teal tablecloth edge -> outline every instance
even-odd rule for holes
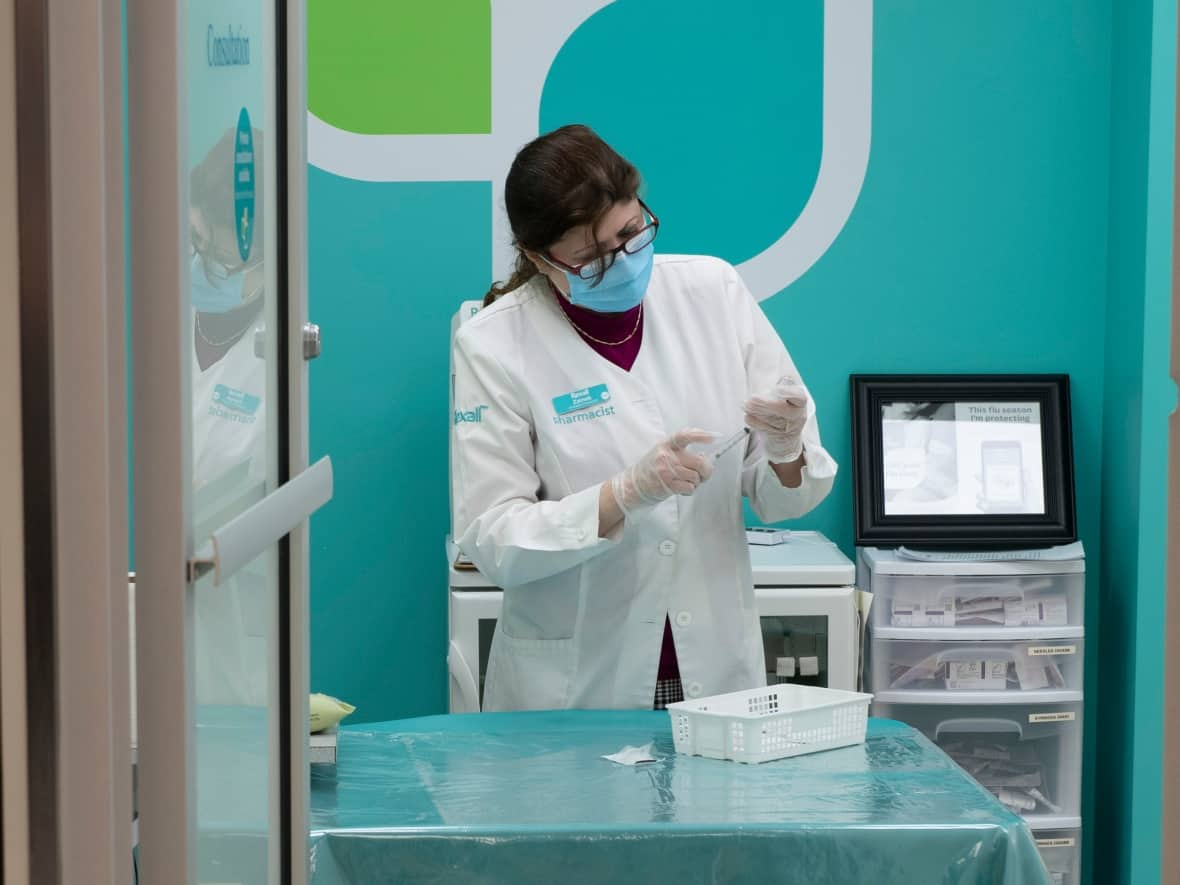
[[[458,714],[350,725],[341,729],[341,814],[353,813],[351,790],[376,788],[380,804],[372,809],[379,820],[385,807],[396,826],[313,827],[310,840],[313,885],[356,885],[373,882],[426,883],[624,882],[737,883],[920,885],[1044,885],[1049,881],[1026,823],[965,774],[926,738],[904,723],[871,718],[865,745],[752,765],[673,754],[670,715],[661,711],[551,711],[547,712]],[[465,805],[467,789],[493,803],[499,798],[495,762],[502,752],[507,772],[529,771],[527,754],[513,753],[518,739],[562,756],[563,744],[553,734],[570,734],[567,763],[552,759],[539,764],[624,785],[662,776],[689,777],[689,786],[672,780],[670,803],[704,801],[706,812],[721,790],[758,782],[815,785],[830,776],[834,785],[877,784],[885,797],[884,822],[832,820],[841,801],[856,805],[854,795],[821,797],[813,819],[743,822],[610,820],[611,805],[584,822],[496,822],[483,801]],[[627,768],[599,761],[591,753],[655,739],[663,763]],[[335,780],[324,774],[313,792],[313,809],[333,809]],[[388,773],[387,790],[382,772],[349,765],[351,744],[358,757],[372,753]],[[415,802],[426,816],[445,808],[446,813],[418,827],[406,820]],[[922,763],[913,792],[901,789],[911,756]],[[903,820],[906,814],[942,808],[948,820]],[[766,815],[765,793],[751,792],[752,810]],[[445,822],[468,815],[471,825]],[[544,807],[546,796],[537,795],[534,806]]]
[[[603,710],[556,710],[545,711],[445,714],[349,725],[340,727],[341,743],[346,749],[350,736],[430,734],[436,733],[499,735],[519,731],[523,717],[527,717],[530,733],[561,732],[590,726],[604,730],[650,728],[655,731],[666,730],[668,741],[672,740],[670,715],[665,711]],[[554,831],[570,833],[610,833],[672,831],[684,833],[713,833],[791,830],[806,829],[809,823],[783,822],[778,824],[756,823],[728,826],[664,823],[631,823],[615,827],[607,823],[562,826]],[[484,824],[475,826],[422,826],[312,828],[312,834],[336,832],[365,833],[387,833],[394,830],[408,834],[498,835],[519,831],[519,827],[510,823],[502,826]],[[963,830],[1000,826],[1027,829],[1026,821],[999,803],[991,793],[964,773],[963,778],[984,801],[993,805],[996,819],[988,822],[955,825]],[[905,735],[925,743],[936,753],[943,754],[930,740],[905,723],[888,719],[869,717],[865,742],[896,735]],[[863,823],[823,822],[813,826],[824,829],[878,829],[895,830],[928,829],[929,823],[867,825]],[[753,768],[793,764],[801,756],[760,763],[742,763],[698,757],[684,757],[700,764],[737,765]],[[958,769],[948,756],[948,766]],[[843,748],[822,752],[838,753]]]

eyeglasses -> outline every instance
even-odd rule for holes
[[[238,263],[231,265],[211,256],[207,251],[208,243],[204,241],[199,241],[195,234],[190,241],[190,257],[199,256],[207,279],[212,283],[223,282],[235,275],[249,270],[261,263],[261,258],[256,258],[252,261]]]
[[[654,241],[659,229],[659,220],[642,200],[638,200],[640,207],[650,220],[623,243],[610,251],[579,265],[569,265],[555,258],[550,254],[546,254],[546,258],[560,268],[585,280],[593,280],[612,265],[619,253],[636,254]]]

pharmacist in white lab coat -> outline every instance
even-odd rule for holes
[[[487,577],[504,589],[503,608],[491,648],[483,709],[639,708],[765,685],[765,667],[743,522],[743,495],[768,523],[804,515],[829,493],[837,467],[821,444],[813,405],[783,344],[732,266],[712,257],[652,255],[659,220],[638,197],[639,172],[586,127],[569,125],[539,138],[520,150],[506,181],[505,200],[519,255],[514,277],[488,294],[488,305],[456,333],[452,461],[456,541]],[[750,426],[749,438],[715,458],[701,448]]]
[[[264,288],[261,175],[257,174],[253,227],[257,229],[244,261],[238,244],[234,210],[235,130],[228,130],[191,173],[189,288],[194,315],[191,360],[193,440],[193,510],[198,530],[206,531],[227,520],[253,500],[250,492],[266,479],[266,411],[267,365],[255,352],[255,330],[263,326]],[[253,562],[217,588],[207,576],[195,589],[196,696],[198,703],[264,705],[267,699],[267,632],[269,620],[266,561]],[[255,172],[260,173],[262,151],[261,134],[254,130]]]

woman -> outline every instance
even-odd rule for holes
[[[458,546],[505,592],[485,683],[484,709],[657,708],[673,701],[765,685],[765,667],[743,522],[742,495],[765,522],[797,517],[811,510],[830,490],[837,466],[821,446],[813,406],[782,343],[732,267],[715,257],[652,256],[659,220],[638,197],[638,171],[585,126],[567,126],[536,139],[519,152],[506,179],[505,202],[519,257],[510,281],[489,291],[485,308],[461,328],[455,338],[454,513]],[[706,449],[746,425],[754,430],[742,444],[714,457]]]
[[[267,477],[267,364],[256,351],[255,332],[265,323],[264,206],[262,163],[256,164],[256,209],[252,222],[258,231],[244,257],[240,250],[234,208],[237,130],[231,127],[191,171],[189,294],[193,311],[193,334],[191,355],[193,510],[198,531],[210,531],[226,519],[226,509],[246,506],[233,498]],[[246,566],[219,588],[206,587],[194,594],[196,643],[196,699],[201,704],[265,706],[268,698],[267,557],[263,557]],[[262,157],[263,135],[254,129],[252,141],[258,157]]]

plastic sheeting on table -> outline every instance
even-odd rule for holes
[[[245,885],[264,885],[269,881],[271,765],[270,712],[264,707],[198,705],[196,709],[196,847],[197,881],[202,882],[233,882]]]
[[[920,734],[902,723],[870,719],[866,744],[752,766],[675,754],[669,716],[664,712],[568,711],[452,715],[346,727],[340,731],[338,766],[312,768],[312,885],[367,885],[371,883],[721,883],[866,883],[1023,885],[1048,882],[1029,829]],[[650,742],[659,762],[623,767],[600,758],[625,746]]]

